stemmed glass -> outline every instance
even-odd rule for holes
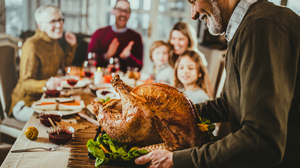
[[[74,89],[74,87],[77,83],[80,77],[80,71],[79,67],[72,66],[68,66],[70,67],[67,67],[66,75],[67,83],[70,85],[71,89],[71,93],[74,94],[73,87]]]
[[[83,75],[87,78],[91,78],[93,75],[94,70],[94,66],[90,65],[88,61],[84,61],[83,64],[82,71]]]
[[[109,60],[108,69],[113,77],[118,70],[119,70],[120,66],[119,62],[119,58],[115,58],[111,57]]]
[[[87,59],[90,66],[92,66],[96,67],[97,63],[96,57],[96,53],[92,52],[89,52],[88,54],[88,58]]]

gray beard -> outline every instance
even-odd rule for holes
[[[224,32],[225,32],[223,27],[222,24],[221,12],[218,2],[214,1],[212,1],[213,11],[211,16],[213,17],[208,18],[206,19],[210,19],[209,22],[210,20],[210,24],[211,25],[207,26],[208,27],[208,31],[214,36],[216,36],[224,34]]]

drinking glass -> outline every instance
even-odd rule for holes
[[[97,63],[96,57],[96,53],[92,52],[89,52],[88,55],[88,59],[87,59],[90,66],[92,66],[96,67]]]
[[[67,66],[66,77],[67,82],[70,86],[71,88],[71,94],[75,94],[74,93],[73,89],[74,87],[77,83],[80,77],[80,71],[79,67],[73,66],[69,66],[68,68]]]
[[[85,76],[87,78],[91,78],[93,76],[94,68],[94,67],[90,65],[88,61],[87,60],[83,62],[83,65],[82,70],[83,76]]]
[[[119,62],[119,58],[115,58],[111,57],[109,60],[108,69],[113,77],[118,70],[119,70],[120,66]]]

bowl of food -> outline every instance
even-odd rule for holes
[[[73,127],[67,126],[59,126],[57,127],[50,127],[50,128],[47,132],[49,136],[49,140],[53,143],[57,144],[58,145],[65,144],[69,142],[72,138],[75,131]]]
[[[40,123],[45,126],[47,127],[51,127],[52,125],[48,118],[50,118],[55,125],[55,122],[60,122],[62,117],[62,113],[60,112],[43,112],[39,114]]]
[[[111,88],[112,89],[100,89],[96,91],[97,98],[103,99],[105,100],[109,97],[111,99],[115,99],[115,98],[119,99],[120,98],[118,94],[115,90]]]
[[[110,84],[102,83],[104,84],[90,84],[89,87],[92,93],[94,93],[96,96],[96,91],[102,89],[113,89],[112,85]]]
[[[60,95],[60,93],[62,89],[61,87],[54,88],[52,89],[45,87],[43,87],[43,89],[45,93],[46,97],[59,97]]]

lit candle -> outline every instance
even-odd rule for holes
[[[102,83],[103,74],[100,67],[98,67],[96,71],[94,73],[94,84],[97,85],[97,84]]]

